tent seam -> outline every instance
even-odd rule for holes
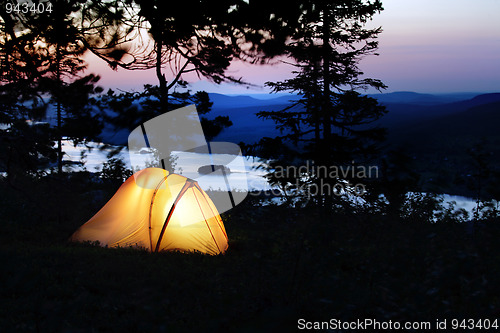
[[[219,252],[219,253],[221,252],[220,247],[219,247],[217,242],[213,234],[206,218],[202,208],[196,195],[196,193],[194,193],[194,195],[195,198],[202,214],[203,216],[208,229],[212,237]],[[194,190],[192,191],[194,192]]]
[[[222,219],[220,218],[220,214],[215,214],[213,210],[210,205],[208,205],[210,210],[211,210],[212,214],[212,216],[214,216],[217,222],[217,224],[220,229],[224,235],[227,241],[228,239],[228,237],[226,233],[221,226],[218,219],[217,218],[218,216],[221,220],[222,223]],[[204,197],[206,201],[211,200],[205,192],[201,191],[201,189],[197,187],[200,192],[201,192],[203,197]]]

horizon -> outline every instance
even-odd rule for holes
[[[362,93],[362,95],[382,95],[393,94],[406,93],[423,95],[442,96],[465,95],[471,95],[496,94],[500,94],[500,89],[497,91],[464,91],[436,93],[423,92],[411,91],[392,91],[388,92],[384,91],[379,93]],[[257,92],[253,93],[233,93],[211,92],[206,93],[212,94],[216,94],[233,97],[239,97],[237,96],[248,97],[252,97],[259,96],[266,97],[260,99],[270,99],[288,95],[297,95],[297,93],[288,93],[284,92],[276,93],[261,93]]]

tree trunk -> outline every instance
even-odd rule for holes
[[[62,167],[63,152],[62,151],[62,137],[61,133],[62,121],[62,110],[60,102],[57,102],[57,141],[58,139],[57,145],[58,173],[60,174],[63,172]]]
[[[166,78],[164,73],[162,73],[162,45],[161,37],[156,42],[156,74],[159,81],[159,89],[160,109],[162,113],[168,112],[168,91]]]
[[[321,142],[321,111],[322,109],[318,102],[321,103],[321,98],[319,98],[321,89],[318,85],[314,84],[314,90],[312,93],[312,109],[314,125],[314,142],[315,146],[314,151],[314,158],[318,160],[321,155],[321,148],[320,150]],[[319,61],[315,61],[313,67],[313,71],[314,75],[321,72],[320,65]]]
[[[330,40],[331,36],[330,31],[331,26],[329,8],[329,4],[325,2],[323,6],[323,25],[322,29],[323,49],[322,59],[323,61],[323,101],[322,105],[323,129],[323,145],[321,145],[322,154],[321,155],[321,165],[328,166],[332,164],[331,133],[331,122],[332,112],[330,99],[331,95],[331,88],[330,61],[331,51]],[[320,196],[320,203],[329,210],[333,208],[333,193],[328,193],[325,195]],[[328,179],[328,182],[331,186],[335,186],[336,180],[334,179]]]
[[[63,173],[62,165],[63,154],[62,149],[62,106],[60,100],[61,92],[60,90],[62,86],[61,77],[61,54],[60,49],[58,44],[56,50],[56,63],[57,61],[56,68],[56,73],[57,85],[55,95],[56,93],[56,101],[57,123],[57,161],[58,173],[61,174]]]
[[[324,138],[324,148],[328,147],[331,137],[331,123],[330,119],[331,107],[330,99],[331,91],[330,62],[331,47],[330,46],[330,29],[331,25],[329,13],[329,5],[325,2],[323,10],[323,31],[322,35],[323,43],[323,56],[322,54],[323,62],[323,101],[322,106]]]

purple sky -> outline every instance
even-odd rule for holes
[[[360,67],[368,77],[381,79],[389,87],[385,92],[400,91],[412,91],[430,93],[471,92],[500,92],[500,21],[498,17],[500,10],[500,0],[382,0],[385,10],[369,23],[369,27],[382,26],[383,31],[379,38],[379,56],[370,56],[360,61]],[[200,81],[195,75],[184,78],[192,83],[191,89],[228,94],[246,94],[265,93],[269,90],[262,85],[267,81],[277,81],[290,77],[291,66],[287,65],[261,66],[236,63],[230,67],[230,73],[260,87],[246,87],[229,84],[216,85],[205,81]],[[154,71],[132,71],[120,70],[114,72],[98,59],[89,56],[89,72],[99,73],[102,77],[101,85],[107,88],[117,88],[127,90],[140,90],[145,83],[157,84]]]

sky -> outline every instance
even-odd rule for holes
[[[382,80],[389,88],[383,92],[404,91],[412,91],[424,93],[500,92],[500,21],[497,16],[500,11],[500,0],[383,0],[384,11],[376,15],[367,27],[382,27],[383,31],[379,36],[379,56],[369,56],[361,60],[360,67],[366,76]],[[269,89],[264,86],[265,81],[277,81],[292,77],[292,65],[278,64],[261,66],[242,63],[233,63],[227,73],[237,77],[241,77],[253,86],[242,86],[231,84],[218,85],[199,79],[194,74],[184,78],[190,82],[192,91],[202,90],[226,94],[259,94],[268,93]],[[88,71],[102,75],[100,83],[103,87],[124,90],[141,90],[143,84],[158,84],[154,70],[143,71],[111,70],[105,63],[90,54],[87,58],[89,65]],[[168,68],[165,68],[166,76],[170,75]]]

